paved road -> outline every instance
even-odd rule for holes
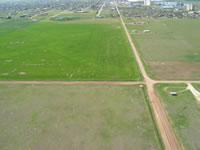
[[[149,94],[150,103],[153,109],[154,115],[156,120],[157,126],[160,132],[163,142],[165,146],[166,150],[181,150],[182,148],[179,144],[175,136],[172,128],[168,120],[167,114],[166,113],[162,105],[155,92],[154,86],[155,82],[155,81],[150,79],[146,72],[142,62],[137,51],[135,46],[129,34],[127,27],[126,27],[122,17],[119,10],[116,2],[115,1],[115,6],[118,13],[123,27],[125,31],[132,49],[135,56],[141,72],[143,76],[147,86],[148,96]]]
[[[105,2],[104,2],[99,10],[97,15],[95,16],[99,17],[102,11],[105,4]]]

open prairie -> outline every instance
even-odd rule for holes
[[[78,21],[78,23],[74,23],[73,21],[46,21],[34,22],[24,19],[16,20],[0,23],[0,54],[0,80],[137,80],[141,79],[139,73],[137,65],[122,27],[118,19],[109,22],[97,21],[95,24],[95,19],[93,19],[93,23],[89,23]]]
[[[153,78],[160,79],[191,79],[197,80],[195,79],[200,79],[200,41],[199,43],[200,36],[200,32],[199,28],[200,24],[200,19],[172,19],[163,18],[159,19],[140,19],[136,21],[143,21],[147,24],[141,25],[137,25],[129,24],[137,20],[126,20],[128,29],[130,30],[133,39],[140,54],[144,59],[144,63],[148,72],[150,73]],[[150,30],[150,33],[143,33],[143,30]],[[136,30],[136,33],[131,32],[132,30]]]
[[[178,140],[183,145],[185,149],[191,150],[195,150],[200,149],[200,145],[199,141],[200,137],[200,108],[196,100],[192,94],[189,90],[186,90],[187,85],[183,84],[158,84],[157,86],[156,84],[157,93],[166,110],[168,114],[169,120],[174,130]],[[171,92],[177,92],[177,96],[172,96],[168,93]],[[199,85],[196,86],[200,87]]]
[[[126,150],[134,149],[141,150],[158,150],[162,148],[148,105],[146,98],[145,89],[140,88],[139,85],[131,86],[91,85],[0,85],[0,133],[0,149],[9,150],[27,150],[31,149],[42,150],[46,149],[51,150],[59,149],[60,150],[64,150],[68,149],[73,150]]]

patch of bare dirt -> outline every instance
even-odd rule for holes
[[[162,89],[166,92],[168,92],[168,88],[170,87],[165,87]]]
[[[200,79],[200,62],[147,62],[148,67],[149,66],[152,73],[157,79]]]
[[[19,72],[20,75],[25,75],[27,73],[25,72]]]

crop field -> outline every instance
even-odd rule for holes
[[[139,50],[140,54],[144,59],[145,64],[148,72],[150,73],[153,78],[160,79],[193,79],[195,80],[200,79],[200,41],[199,43],[200,36],[200,32],[199,28],[200,24],[200,19],[171,19],[164,18],[160,19],[140,19],[136,21],[143,21],[147,24],[139,25],[129,24],[135,21],[131,19],[126,19],[127,26],[130,32],[138,50]],[[150,30],[150,33],[143,33],[143,30]],[[131,32],[132,30],[136,30],[135,32]]]
[[[135,59],[133,55],[129,44],[122,27],[118,19],[108,22],[100,21],[93,19],[93,23],[89,23],[78,21],[78,23],[71,21],[50,21],[32,22],[26,19],[7,21],[0,24],[0,54],[0,80],[139,80],[141,79]]]
[[[200,145],[199,141],[200,137],[200,108],[195,99],[190,91],[183,91],[187,88],[185,84],[159,84],[157,85],[156,86],[157,92],[168,114],[169,120],[172,126],[179,141],[185,148],[185,149],[192,150],[196,150],[200,149]],[[173,96],[169,95],[169,92],[178,92],[177,96]]]
[[[157,150],[162,149],[160,141],[151,116],[144,91],[138,85],[124,86],[98,85],[0,85],[0,141],[0,150],[21,150],[30,149],[45,150],[43,149],[53,150],[57,149],[62,150],[68,149],[79,150],[117,150],[121,149],[125,150],[136,149],[141,150],[145,149],[152,150]]]

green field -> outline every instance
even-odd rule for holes
[[[156,88],[159,96],[168,114],[170,122],[180,143],[184,146],[186,150],[196,150],[200,149],[200,145],[199,141],[200,137],[200,108],[196,101],[191,92],[187,90],[187,91],[183,92],[186,88],[186,84],[158,84],[160,85],[156,85]],[[179,92],[177,96],[172,96],[167,92],[175,92]]]
[[[105,23],[99,18],[95,23],[95,19],[82,23],[79,21],[76,23],[72,21],[66,22],[56,22],[50,21],[32,22],[28,20],[16,20],[0,23],[0,54],[0,80],[137,80],[141,79],[138,70],[136,62],[125,34],[119,20],[115,19],[115,21],[111,20]]]
[[[148,24],[142,25],[134,25],[128,24],[136,20],[130,19],[126,20],[128,29],[130,30],[137,30],[137,33],[130,32],[138,50],[139,50],[140,54],[144,59],[145,64],[148,72],[150,72],[151,76],[157,79],[200,79],[200,68],[199,70],[200,62],[200,41],[199,43],[200,36],[200,32],[199,28],[200,24],[200,19],[173,19],[162,18],[158,19],[138,19]],[[143,33],[143,30],[150,30],[150,33]]]
[[[199,91],[200,91],[200,84],[193,84],[194,88]]]
[[[67,16],[73,16],[86,17],[95,17],[96,15],[96,11],[90,11],[87,13],[79,13],[69,12],[59,15],[58,16],[58,17]]]
[[[86,13],[77,13],[70,11],[63,11],[65,12],[61,12],[61,14],[55,16],[55,17],[53,16],[49,19],[56,21],[71,21],[78,20],[87,19],[91,19],[95,17],[96,15],[96,11],[89,11]]]
[[[133,149],[142,150],[155,150],[162,149],[149,109],[144,92],[138,85],[133,86],[89,85],[0,85],[0,150],[45,150],[43,149],[53,150],[57,149],[62,150],[70,149],[71,150],[127,150]]]

